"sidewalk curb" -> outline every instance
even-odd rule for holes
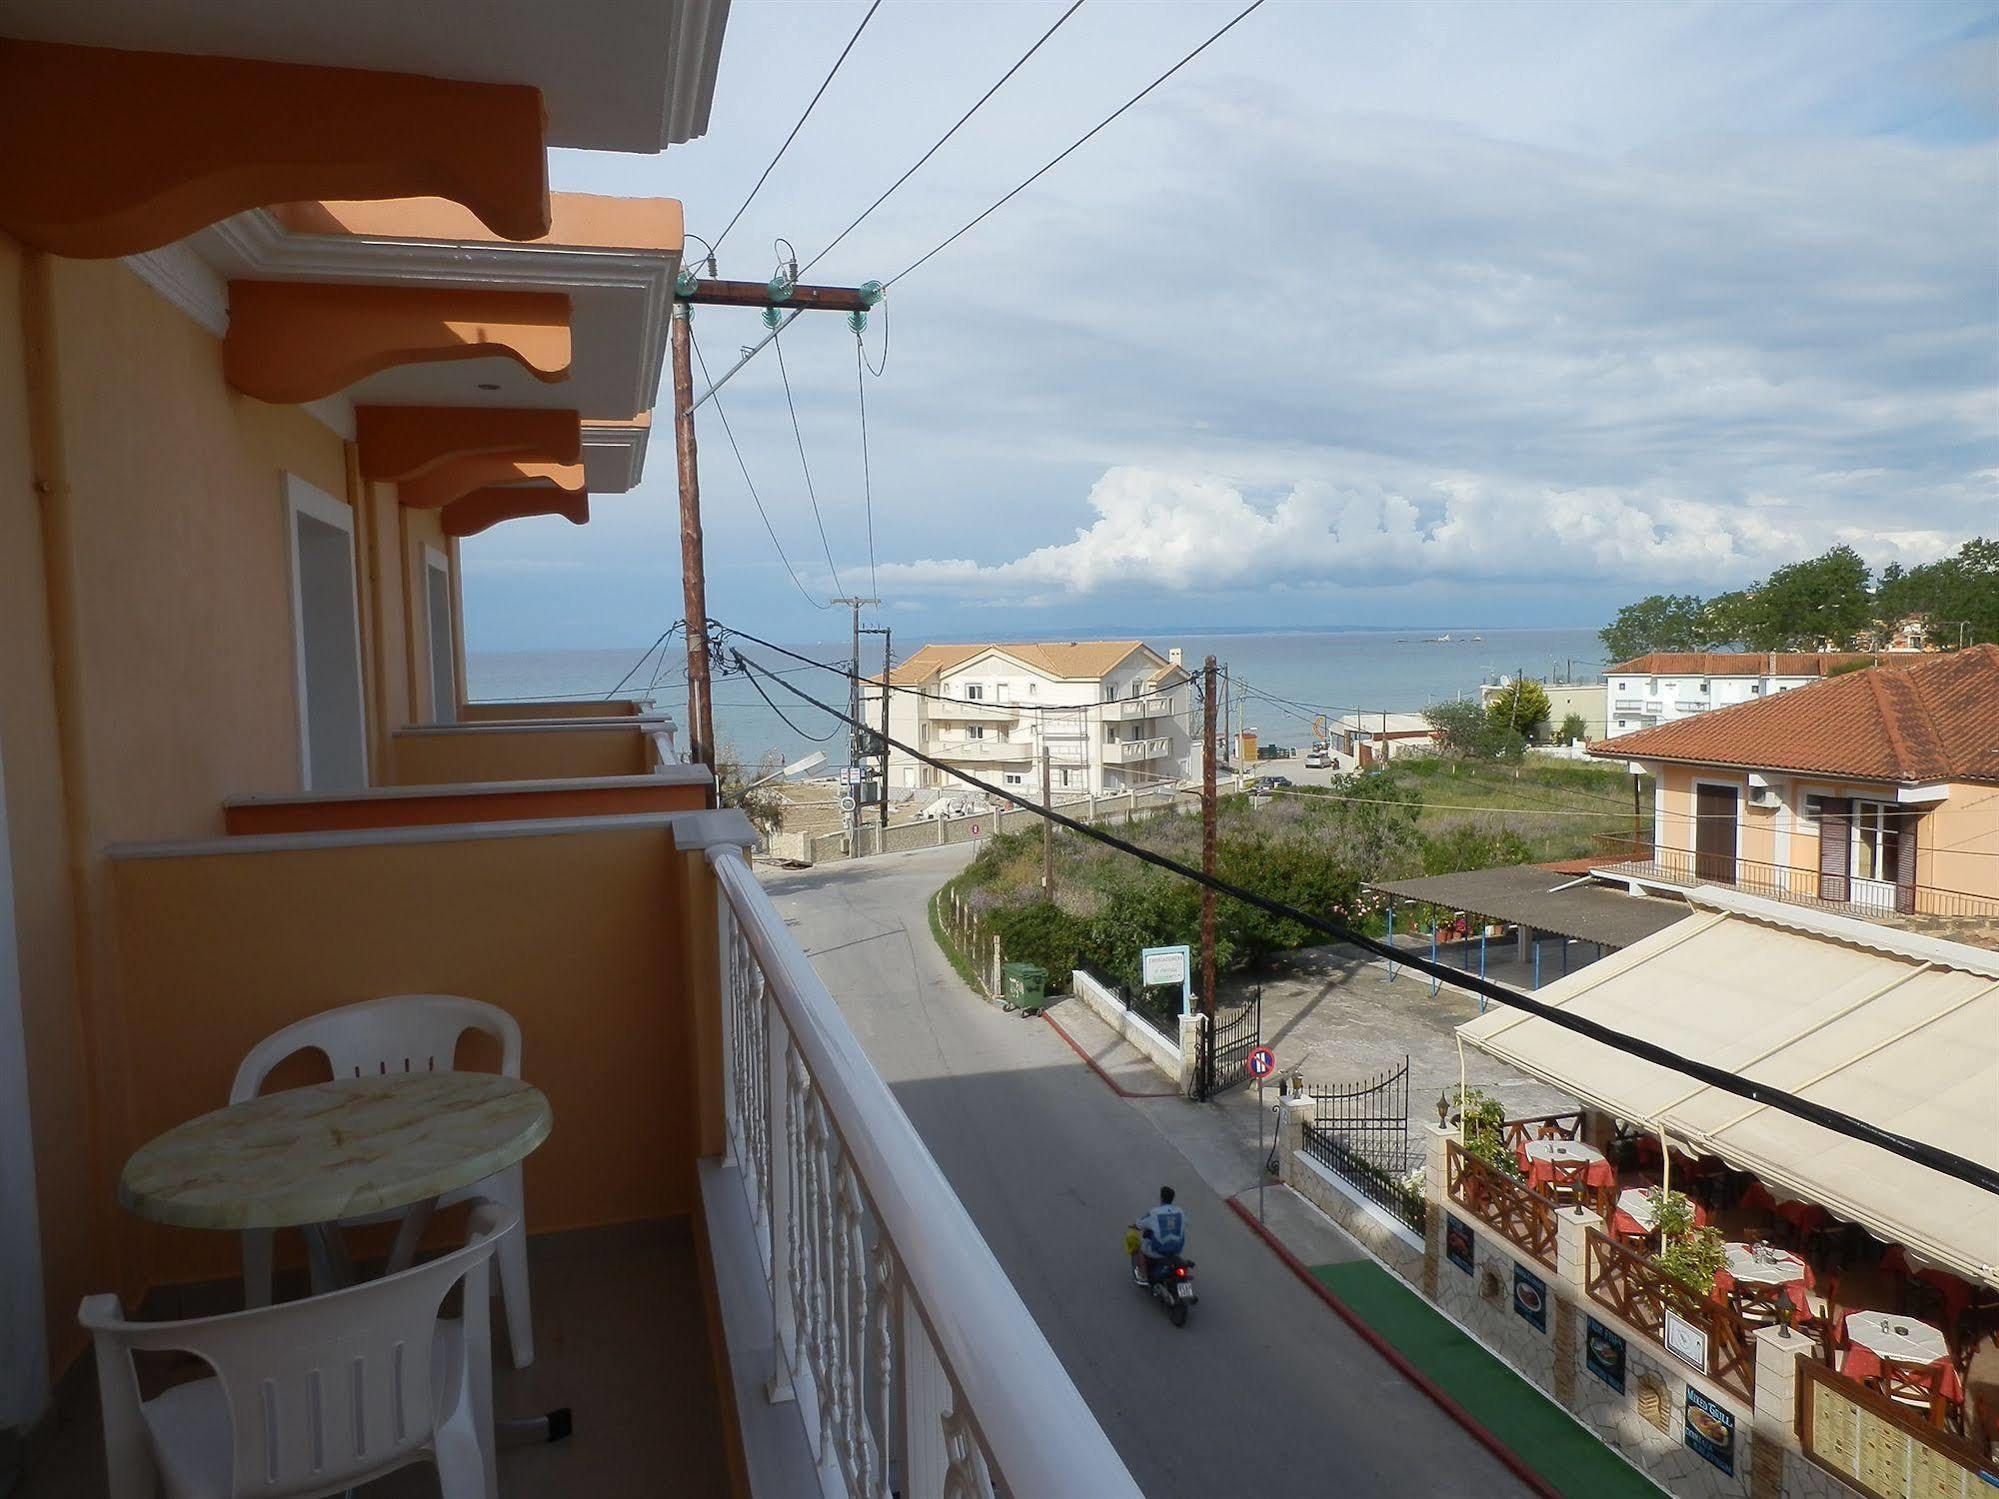
[[[1070,1047],[1083,1062],[1119,1097],[1129,1099],[1176,1098],[1182,1096],[1178,1089],[1158,1091],[1137,1091],[1126,1089],[1108,1074],[1097,1062],[1045,1009],[1039,1015]]]
[[[1292,1272],[1368,1344],[1543,1499],[1563,1499],[1562,1495],[1431,1379],[1347,1306],[1332,1290],[1316,1278],[1297,1256],[1243,1205],[1236,1194],[1225,1199],[1229,1207],[1255,1232]]]

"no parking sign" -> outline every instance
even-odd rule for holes
[[[1276,1069],[1276,1060],[1273,1052],[1268,1046],[1258,1045],[1249,1051],[1245,1065],[1250,1075],[1260,1081],[1271,1075]]]

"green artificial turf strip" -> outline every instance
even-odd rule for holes
[[[1655,1499],[1660,1491],[1523,1378],[1498,1360],[1393,1275],[1369,1260],[1314,1266],[1310,1272],[1346,1304],[1353,1313],[1418,1368],[1503,1445],[1565,1496],[1635,1495]]]

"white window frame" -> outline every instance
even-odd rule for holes
[[[358,590],[354,515],[353,508],[295,474],[285,473],[283,486],[292,625],[295,691],[299,737],[301,785],[314,790],[308,701],[304,609],[298,538],[298,518],[302,515],[339,531],[346,537],[348,554],[347,582],[353,601],[355,679],[356,689],[355,711],[363,785],[368,779],[367,727],[364,662],[360,640],[361,603]]]
[[[984,685],[980,683],[968,683],[963,684],[963,692],[965,700],[969,702],[978,702],[984,700]]]
[[[456,652],[457,648],[455,612],[452,608],[452,585],[450,561],[447,555],[436,547],[424,542],[420,547],[419,557],[425,630],[426,655],[431,689],[431,718],[434,723],[456,722]],[[446,681],[439,683],[436,632],[437,619],[432,608],[431,582],[433,572],[441,578],[444,589],[444,622],[447,632]]]

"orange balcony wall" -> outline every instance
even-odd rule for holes
[[[647,775],[567,778],[559,780],[473,783],[464,785],[391,787],[339,794],[304,794],[231,799],[224,807],[225,827],[230,835],[245,835],[698,811],[707,808],[712,780],[704,766],[669,766]]]
[[[400,787],[650,774],[661,761],[662,747],[655,738],[666,728],[664,718],[642,717],[623,720],[551,719],[517,723],[504,722],[417,726],[393,733],[389,783]]]

